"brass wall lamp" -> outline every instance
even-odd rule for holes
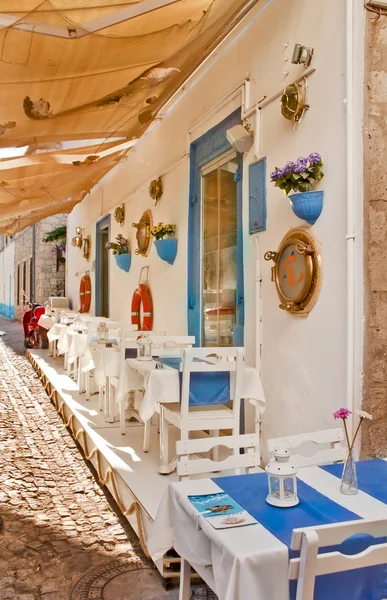
[[[306,317],[315,305],[322,285],[322,261],[319,245],[305,228],[296,228],[289,231],[282,240],[277,251],[267,251],[264,256],[266,261],[274,260],[274,265],[271,270],[272,280],[275,284],[280,301],[280,308],[298,316]]]
[[[82,248],[83,240],[83,235],[82,237],[83,232],[83,228],[81,227],[76,227],[76,236],[72,238],[72,245],[75,247]]]

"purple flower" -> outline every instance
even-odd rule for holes
[[[333,413],[334,418],[337,419],[341,419],[346,420],[350,414],[353,414],[348,409],[344,408],[340,408],[339,410]]]
[[[285,166],[282,170],[282,176],[285,174],[291,173],[292,172],[294,167],[294,163],[292,161],[288,161]]]
[[[126,252],[128,251],[128,247],[127,246],[123,246],[122,249],[125,253]]]
[[[321,156],[317,153],[311,153],[308,157],[308,159],[311,165],[317,164],[317,163],[321,161]]]
[[[278,168],[274,168],[276,169],[270,174],[271,181],[275,181],[276,180],[279,178],[279,174],[280,172]]]
[[[105,248],[107,249],[110,249],[111,248],[111,244],[112,243],[108,242],[105,244]]]

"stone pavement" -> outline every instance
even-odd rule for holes
[[[5,334],[0,336],[0,514],[3,519],[3,526],[0,532],[0,600],[176,600],[177,590],[165,592],[161,578],[151,562],[145,558],[135,534],[125,518],[121,516],[113,499],[107,490],[99,486],[92,472],[50,401],[34,370],[24,355],[22,328],[21,324],[0,318],[0,329]],[[204,587],[192,591],[192,598],[203,600],[215,597]]]

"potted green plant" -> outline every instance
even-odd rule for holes
[[[175,235],[176,225],[172,224],[165,224],[161,222],[150,230],[154,239],[156,250],[160,258],[172,265],[174,263],[177,253],[177,240],[171,236]]]
[[[58,226],[52,230],[46,233],[46,234],[43,238],[43,242],[47,243],[55,241],[56,243],[52,251],[57,255],[59,262],[64,262],[66,257],[66,236],[67,230],[66,226]]]
[[[321,213],[323,204],[323,191],[313,189],[318,182],[324,177],[322,170],[323,165],[320,154],[316,153],[312,153],[308,156],[299,158],[294,162],[289,162],[282,168],[275,167],[275,170],[271,174],[271,181],[274,182],[275,186],[280,188],[288,198],[296,216],[306,221],[311,225],[315,223]],[[290,194],[291,190],[296,193]]]
[[[131,255],[129,251],[129,243],[127,238],[124,238],[122,234],[117,234],[115,242],[108,242],[105,244],[105,248],[112,251],[116,261],[118,267],[126,272],[129,272],[131,264]]]

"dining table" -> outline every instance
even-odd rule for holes
[[[356,495],[346,495],[340,492],[340,487],[343,464],[299,468],[297,475],[299,505],[289,508],[274,507],[267,503],[268,485],[266,472],[201,479],[193,479],[169,484],[162,498],[147,544],[153,560],[158,562],[171,547],[196,570],[215,592],[220,600],[295,600],[297,581],[288,581],[289,560],[297,555],[290,547],[293,529],[367,519],[387,519],[387,462],[384,458],[356,462],[359,490]],[[314,600],[383,600],[387,598],[387,564],[316,577]],[[225,492],[257,521],[253,524],[217,529],[191,503],[188,496],[198,496]],[[345,554],[357,554],[376,541],[368,536],[353,536],[336,549]]]

